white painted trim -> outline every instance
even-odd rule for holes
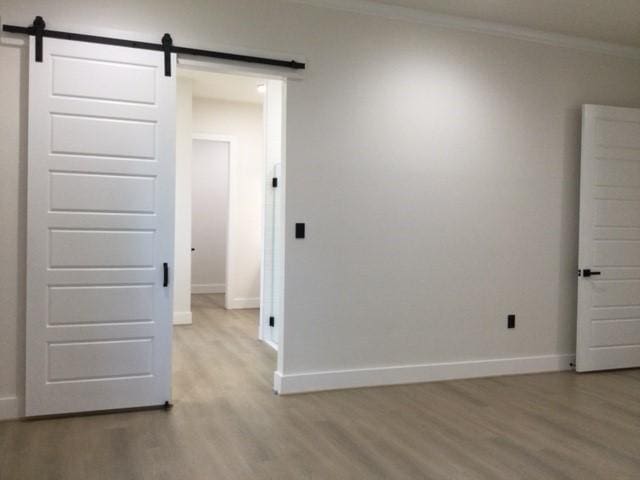
[[[271,315],[281,323],[283,312],[282,300],[284,292],[274,298],[276,279],[275,272],[283,272],[284,246],[285,239],[284,230],[285,226],[284,219],[284,196],[285,186],[282,163],[284,158],[285,144],[285,124],[286,94],[287,80],[267,79],[263,107],[263,122],[264,140],[263,157],[264,169],[261,242],[262,250],[260,276],[260,300],[259,339],[271,342],[276,346],[280,340],[280,323],[274,329],[269,325]],[[273,132],[280,127],[279,153],[274,154]],[[274,189],[271,182],[274,177],[278,177],[278,187]],[[280,225],[276,225],[276,217],[278,213],[282,221]],[[266,242],[268,229],[271,233],[269,246]],[[277,257],[282,268],[278,270],[276,263]]]
[[[15,419],[20,417],[20,413],[19,404],[17,396],[10,396],[6,397],[0,397],[0,420]]]
[[[192,133],[192,140],[205,140],[217,142],[224,142],[229,143],[237,141],[235,136],[204,133]]]
[[[265,65],[242,63],[230,61],[226,62],[222,60],[205,59],[194,57],[184,57],[179,55],[177,61],[179,67],[186,69],[217,73],[248,76],[264,79],[277,79],[282,80],[287,79],[300,80],[304,78],[304,70],[296,70],[285,68]],[[299,56],[294,59],[303,63],[307,60]],[[265,55],[268,57],[276,58],[278,55]],[[279,55],[285,57],[291,57],[291,55]]]
[[[327,390],[416,383],[458,379],[557,371],[568,370],[575,358],[574,354],[508,358],[483,360],[412,365],[345,370],[324,371],[295,374],[283,374],[277,370],[274,375],[274,390],[280,394],[289,394]]]
[[[256,309],[260,307],[260,298],[257,297],[253,298],[243,298],[240,297],[236,298],[227,298],[225,308],[228,309]]]
[[[278,345],[270,340],[266,339],[259,339],[261,340],[270,347],[277,352],[278,350]]]
[[[614,56],[636,60],[640,60],[640,48],[619,44],[562,34],[549,32],[498,22],[494,22],[456,16],[432,13],[421,9],[379,3],[369,0],[287,0],[294,3],[300,3],[322,8],[326,8],[411,22],[437,27],[447,28],[515,39],[554,46],[579,50]]]
[[[221,293],[225,293],[226,288],[225,284],[221,283],[219,284],[192,284],[191,289],[191,294],[200,294]]]
[[[192,324],[192,312],[188,311],[190,312],[174,312],[173,317],[173,324],[176,325],[187,325]]]
[[[287,146],[288,142],[287,138],[288,134],[288,81],[284,81],[282,93],[282,115],[281,119],[282,123],[281,153],[280,182],[282,186],[280,191],[282,220],[280,227],[280,234],[282,239],[281,252],[281,261],[283,266],[286,265],[286,250],[287,241],[286,228],[288,219],[286,213],[287,191],[286,187],[287,183]],[[285,301],[287,293],[286,280],[286,276],[283,269],[280,302],[278,308],[281,315],[277,330],[277,342],[278,348],[277,363],[276,368],[278,372],[284,369],[285,330],[286,320]]]

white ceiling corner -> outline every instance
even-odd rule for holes
[[[640,60],[640,0],[634,0],[561,0],[341,0],[289,0],[298,3],[431,25],[506,37]]]

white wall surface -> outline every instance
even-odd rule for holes
[[[188,324],[192,322],[191,307],[191,292],[190,288],[191,276],[191,168],[192,146],[192,80],[178,77],[177,82],[176,111],[176,188],[175,195],[176,199],[174,277],[174,324]]]
[[[192,127],[194,133],[202,133],[232,136],[236,141],[236,156],[230,161],[235,161],[235,185],[231,190],[232,220],[229,240],[232,246],[230,253],[231,256],[227,278],[227,307],[232,308],[255,308],[259,306],[260,290],[260,279],[262,211],[264,188],[263,184],[265,171],[263,144],[264,131],[261,105],[255,104],[195,98],[193,102],[193,112]]]
[[[227,243],[229,152],[230,148],[229,143],[194,139],[192,153],[192,246],[196,249],[192,254],[192,293],[224,293]]]
[[[523,358],[563,359],[559,355],[574,352],[577,250],[577,217],[580,104],[587,103],[640,107],[640,62],[510,38],[459,31],[272,0],[220,0],[115,2],[4,0],[0,8],[2,22],[27,25],[37,13],[44,16],[50,28],[84,31],[117,27],[143,39],[158,39],[169,30],[176,44],[203,47],[234,47],[269,53],[287,52],[305,54],[309,67],[302,81],[290,82],[287,92],[288,124],[286,147],[287,221],[285,327],[279,367],[283,382],[323,372],[330,380],[346,369],[371,372],[369,383],[401,379],[393,368],[383,375],[375,367],[423,366],[498,359],[520,372]],[[0,397],[20,392],[23,359],[25,198],[25,58],[21,50],[0,46],[1,99],[0,126],[1,231],[0,270]],[[291,240],[295,221],[307,221],[307,240]],[[506,313],[517,313],[517,329],[505,330]],[[461,376],[466,370],[451,370]]]

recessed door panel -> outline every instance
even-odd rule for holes
[[[103,285],[75,287],[71,286],[53,286],[49,288],[49,325],[73,325],[128,322],[153,322],[154,285]]]
[[[52,268],[111,268],[115,267],[130,268],[153,267],[154,259],[153,253],[154,243],[154,232],[142,231],[116,231],[52,230],[50,237],[50,255]]]
[[[156,103],[156,84],[157,74],[155,66],[129,64],[124,62],[116,62],[59,56],[52,56],[52,94],[56,96],[64,96],[74,98],[83,98],[99,100],[152,104]]]
[[[152,371],[152,355],[153,339],[118,340],[81,342],[50,343],[48,348],[49,382],[113,379],[117,377],[127,377],[143,375],[150,375]]]
[[[133,175],[129,176],[97,174],[52,172],[50,175],[51,211],[79,211],[109,213],[153,213],[154,209],[155,185],[155,177]]]
[[[83,116],[70,114],[51,113],[51,153],[58,154],[93,155],[109,157],[153,159],[155,155],[156,133],[156,126],[154,122],[137,120],[127,120],[116,118]]]

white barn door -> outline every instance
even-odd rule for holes
[[[578,282],[577,371],[586,371],[625,368],[640,366],[640,110],[589,105],[583,106],[580,202],[579,275]]]
[[[164,288],[164,263],[173,267],[175,118],[175,76],[164,77],[164,58],[161,52],[44,38],[43,62],[35,62],[34,41],[31,36],[29,80],[27,301],[26,416],[31,416],[159,405],[170,399],[172,307],[172,281]]]

